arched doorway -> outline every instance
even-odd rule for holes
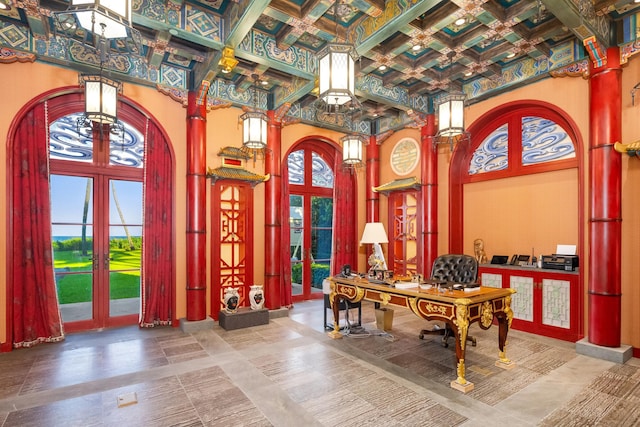
[[[284,221],[288,230],[286,242],[289,246],[289,259],[292,302],[323,297],[323,280],[336,273],[344,263],[355,263],[355,184],[355,180],[348,170],[343,169],[341,162],[341,154],[334,144],[322,138],[308,137],[293,145],[287,154],[284,168],[286,207],[283,211]],[[345,228],[345,223],[350,224],[351,228]]]
[[[140,106],[124,98],[119,99],[119,118],[126,128],[123,136],[113,137],[107,128],[80,129],[77,119],[84,109],[84,97],[79,88],[62,88],[43,95],[31,101],[16,116],[10,130],[8,147],[11,176],[9,206],[13,247],[8,278],[10,325],[14,347],[25,346],[47,339],[44,330],[60,321],[60,310],[66,332],[139,323],[143,326],[171,323],[174,310],[175,277],[173,241],[173,153],[164,132]],[[78,318],[64,313],[65,303],[83,305],[87,308]],[[24,196],[23,187],[35,188],[39,196],[30,200]],[[33,301],[38,301],[33,311],[25,312],[24,305],[33,305]],[[127,299],[130,304],[122,309],[121,299]],[[29,262],[19,262],[25,254],[30,258]],[[21,241],[14,236],[26,236]],[[62,282],[69,279],[63,290]],[[42,329],[30,336],[34,329]]]

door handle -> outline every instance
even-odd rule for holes
[[[108,253],[104,255],[104,266],[105,270],[109,271],[110,258]]]

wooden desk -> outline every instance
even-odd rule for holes
[[[452,330],[456,341],[457,378],[451,382],[451,387],[465,393],[473,390],[473,384],[465,379],[465,346],[469,326],[476,321],[482,329],[488,329],[496,317],[499,327],[498,336],[499,358],[495,365],[508,370],[516,365],[505,356],[506,339],[513,316],[510,306],[513,289],[480,287],[473,291],[455,290],[442,291],[434,287],[427,290],[417,287],[406,289],[397,289],[389,285],[373,283],[361,278],[352,278],[330,277],[330,301],[334,314],[334,319],[338,319],[339,299],[346,299],[353,302],[367,300],[379,303],[383,306],[390,305],[407,308],[420,317],[427,320],[438,320],[448,323]],[[334,322],[334,330],[328,333],[333,339],[342,338],[338,323]]]

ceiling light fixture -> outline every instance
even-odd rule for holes
[[[354,46],[346,43],[331,42],[327,44],[318,55],[319,84],[318,107],[328,113],[345,114],[355,109],[359,110],[361,106],[355,95],[355,64],[358,59],[358,55]],[[334,1],[334,17],[336,25],[336,40],[338,37],[338,20],[341,16],[339,12],[339,1]]]
[[[131,0],[71,0],[70,4],[65,13],[74,15],[80,27],[93,34],[97,34],[107,39],[122,38],[128,38],[131,34]]]
[[[235,67],[238,63],[238,61],[234,55],[234,49],[230,47],[224,47],[222,51],[222,55],[218,63],[221,68],[222,73],[227,74],[231,73]]]
[[[512,58],[516,56],[515,52],[509,52],[506,56],[507,60],[508,59]]]
[[[385,71],[387,68],[387,66],[383,64],[381,65],[377,68],[381,71]]]
[[[412,46],[412,50],[415,52],[421,50],[422,48],[423,47],[419,44],[417,44]]]
[[[466,19],[465,17],[461,17],[454,21],[454,23],[456,26],[460,26],[465,24],[466,23]]]
[[[266,115],[258,109],[258,100],[259,94],[257,90],[258,75],[254,74],[252,77],[254,78],[254,82],[252,94],[253,105],[253,109],[244,113],[240,116],[243,126],[243,141],[242,143],[244,147],[253,150],[263,150],[267,145],[267,128],[268,120]]]
[[[448,143],[452,150],[454,142],[462,135],[466,134],[464,126],[464,104],[466,97],[463,92],[454,91],[451,85],[448,93],[439,98],[437,102],[436,109],[438,116],[438,131],[434,140],[436,144],[443,143]],[[451,80],[453,69],[453,59],[456,55],[456,51],[450,51],[447,55],[449,59],[449,79]]]

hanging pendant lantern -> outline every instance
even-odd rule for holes
[[[108,39],[117,38],[127,38],[129,35],[131,19],[131,0],[71,0],[70,4],[65,13],[74,13],[80,26],[86,30],[94,34],[100,34],[99,29],[104,26],[104,31],[103,36]]]
[[[343,163],[349,165],[360,165],[363,161],[363,155],[364,137],[358,135],[347,135],[341,139],[343,151]]]
[[[319,54],[319,98],[326,104],[335,108],[342,106],[355,99],[355,62],[358,58],[353,45],[334,43],[326,46]]]
[[[256,88],[259,76],[253,74],[254,82],[252,94],[253,106],[253,110],[246,112],[240,116],[243,126],[243,146],[253,150],[259,150],[264,149],[267,145],[267,126],[268,120],[266,115],[262,112],[258,110],[258,92]]]
[[[438,136],[449,137],[457,136],[463,134],[465,131],[464,120],[464,107],[465,95],[461,93],[449,93],[442,97],[437,107],[438,115]]]
[[[85,93],[85,115],[87,119],[93,122],[103,124],[114,124],[117,120],[117,97],[122,89],[121,83],[115,81],[107,78],[101,75],[81,75],[81,84],[84,83]]]

